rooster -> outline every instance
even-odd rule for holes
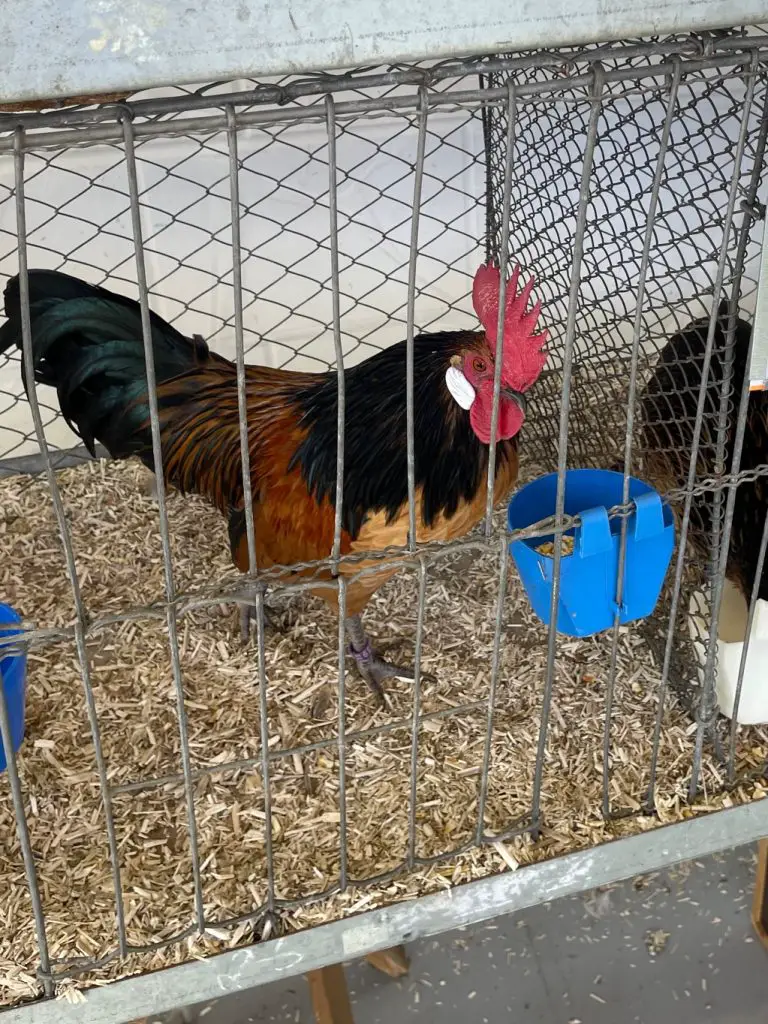
[[[643,474],[662,492],[687,486],[696,413],[710,319],[708,315],[692,322],[669,338],[641,398]],[[726,565],[726,576],[749,602],[756,572],[760,539],[768,506],[768,482],[762,476],[737,486],[729,550]],[[697,464],[697,478],[716,475],[716,452],[721,393],[724,377],[728,319],[728,302],[719,306],[709,370]],[[768,464],[768,392],[760,391],[750,393],[740,471],[747,471]],[[744,377],[747,373],[751,328],[745,320],[737,319],[735,327],[729,413],[725,439],[724,470],[730,473],[733,458],[737,414]],[[699,561],[706,565],[710,558],[712,539],[712,491],[693,496],[688,537]],[[759,586],[759,599],[768,600],[768,572],[764,571]]]
[[[137,456],[154,471],[140,309],[138,302],[58,272],[32,269],[28,276],[35,381],[56,388],[62,415],[92,453],[98,440],[114,459]],[[423,333],[414,340],[415,494],[418,542],[444,541],[467,534],[485,511],[500,292],[500,269],[489,264],[477,270],[472,299],[483,330]],[[246,396],[256,549],[259,569],[322,560],[330,555],[334,536],[337,436],[337,373],[308,374],[258,366],[246,366]],[[249,571],[235,364],[212,351],[200,337],[189,339],[152,312],[151,325],[165,484],[206,496],[228,519],[231,557],[239,571]],[[346,417],[341,556],[406,545],[409,519],[406,462],[406,342],[400,342],[345,370]],[[494,493],[497,502],[509,492],[518,476],[517,437],[525,419],[525,395],[545,366],[547,331],[536,332],[541,303],[529,307],[534,279],[518,290],[520,268],[515,267],[506,292]],[[350,653],[367,683],[382,699],[382,682],[391,677],[413,678],[413,671],[386,662],[373,647],[360,618],[370,595],[397,570],[379,561],[380,571],[352,580],[348,586],[346,627]],[[0,329],[0,353],[22,344],[20,288],[17,276],[4,289],[6,322]],[[313,592],[335,605],[338,599],[327,572]],[[361,563],[340,563],[338,572],[349,576],[359,571]],[[241,621],[247,638],[249,613]]]

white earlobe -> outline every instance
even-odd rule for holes
[[[474,402],[476,397],[476,392],[472,385],[460,369],[451,365],[446,372],[445,378],[448,389],[454,399],[461,408],[465,410],[469,410]]]

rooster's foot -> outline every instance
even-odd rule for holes
[[[409,680],[414,680],[414,673],[412,669],[395,665],[384,660],[375,652],[368,640],[362,650],[357,650],[350,644],[349,653],[355,660],[360,673],[377,698],[382,707],[386,707],[386,700],[382,684],[387,679],[398,678]]]
[[[703,735],[704,743],[709,745],[716,761],[722,766],[727,766],[729,760],[726,750],[727,742],[724,738],[726,731],[724,727],[726,720],[720,714],[715,714],[705,723]],[[694,722],[698,723],[701,715],[701,687],[690,683],[670,680],[669,686],[679,704]]]
[[[249,641],[252,627],[257,621],[258,615],[258,605],[240,605],[240,625],[242,642],[246,645]],[[269,628],[274,632],[284,634],[287,630],[286,625],[266,603],[263,607],[265,627]]]
[[[347,620],[347,630],[351,642],[347,652],[355,661],[361,675],[378,699],[382,706],[386,706],[386,700],[382,684],[387,679],[415,680],[415,673],[413,668],[395,665],[383,659],[376,651],[364,631],[359,616],[354,616]],[[434,677],[422,671],[420,675],[423,681],[434,681]]]
[[[721,714],[715,713],[703,726],[703,739],[705,747],[709,745],[712,755],[717,763],[722,767],[728,767],[729,759],[727,752],[728,744],[726,725],[727,721]]]

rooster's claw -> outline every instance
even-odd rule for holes
[[[366,639],[364,646],[358,651],[352,644],[347,651],[355,660],[360,673],[383,707],[387,704],[386,698],[382,685],[385,680],[396,678],[412,681],[416,678],[413,669],[392,664],[382,659],[372,647],[370,640]],[[420,677],[424,681],[435,682],[434,677],[421,671]]]
[[[247,645],[250,639],[251,628],[253,623],[257,621],[257,605],[240,605],[240,625],[242,644]],[[265,625],[275,632],[282,633],[286,632],[285,625],[265,603],[264,605],[264,617]]]

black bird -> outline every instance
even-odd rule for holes
[[[687,486],[698,400],[710,317],[695,320],[667,340],[641,399],[643,476],[662,493]],[[756,570],[759,546],[768,505],[765,476],[740,483],[737,488],[726,575],[749,602]],[[716,476],[716,450],[722,386],[726,369],[726,333],[728,322],[728,304],[724,301],[719,307],[707,384],[696,472],[697,479]],[[723,470],[731,472],[741,391],[745,376],[752,328],[743,318],[736,320]],[[744,472],[768,464],[768,391],[755,391],[750,394],[740,468]],[[712,490],[693,497],[688,535],[696,556],[706,565],[710,556],[713,503]],[[768,573],[763,569],[758,597],[768,600]]]

